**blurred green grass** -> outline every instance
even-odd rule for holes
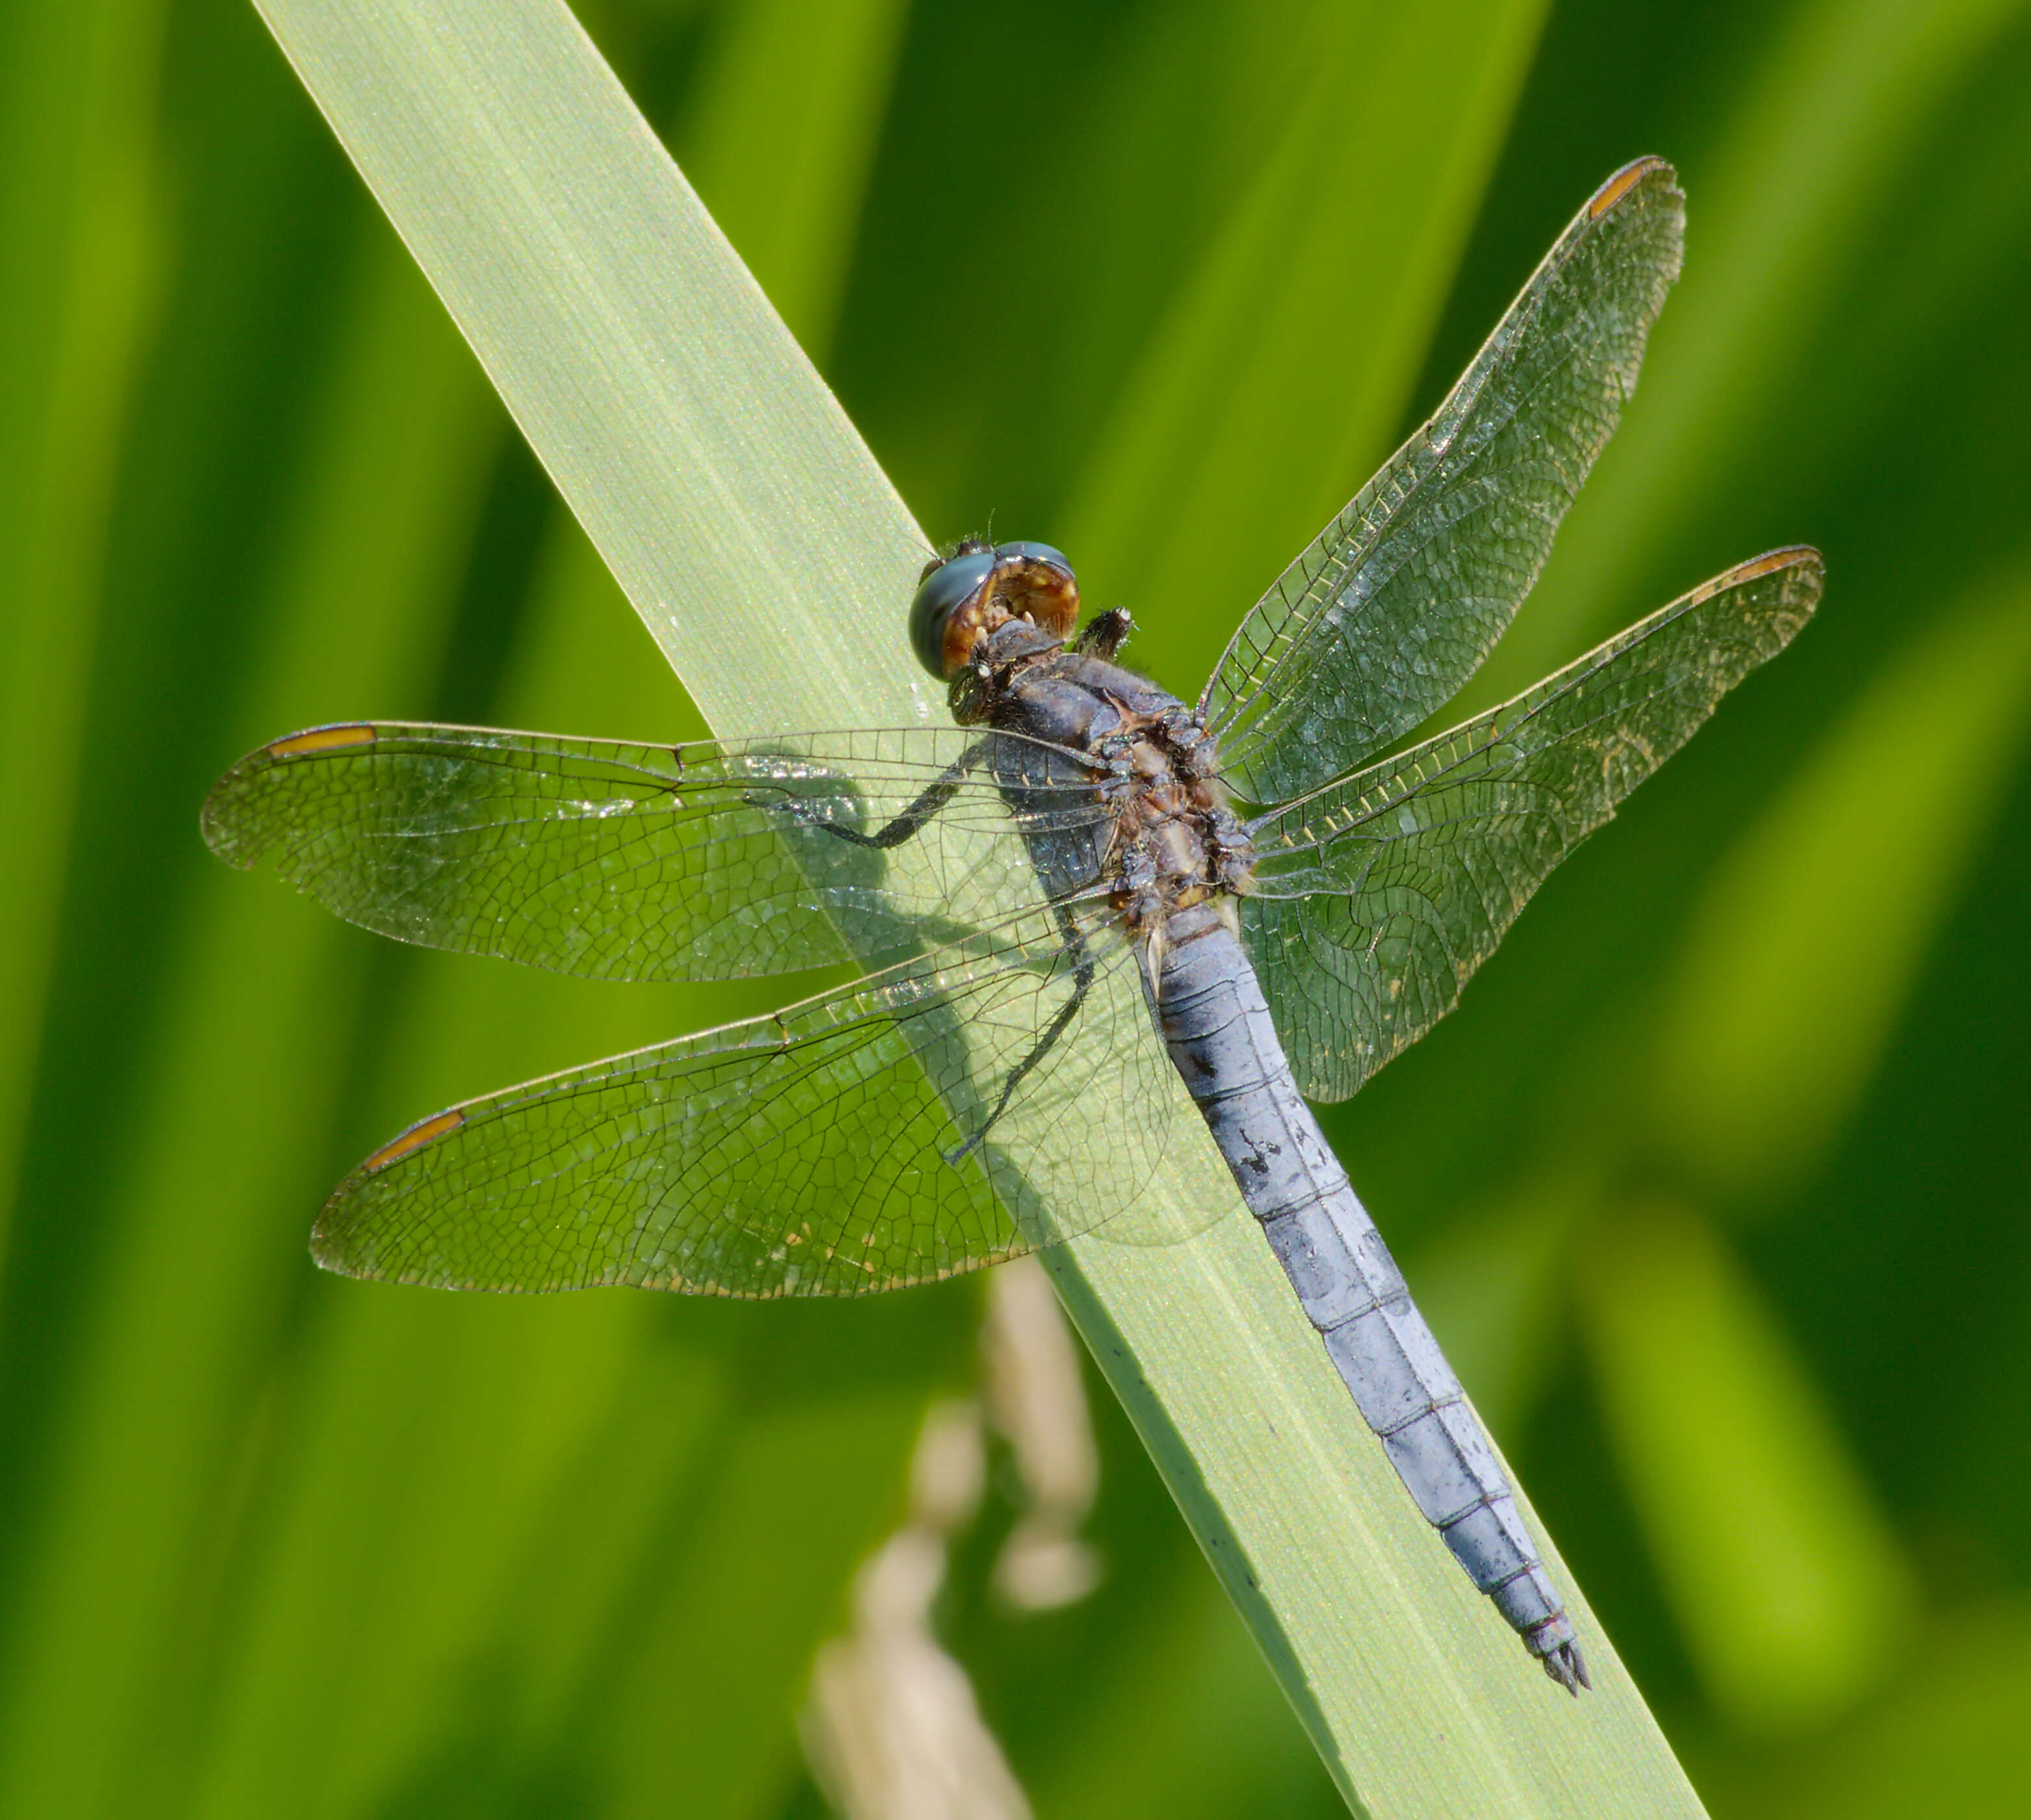
[[[1690,196],[1689,263],[1633,405],[1496,673],[1532,674],[1735,558],[1798,538],[1828,552],[1830,596],[1817,625],[1545,893],[1453,1019],[1331,1121],[1335,1142],[1716,1814],[1900,1813],[1950,1763],[1958,1814],[2015,1811],[2011,1689],[2031,1674],[2016,1509],[2031,1486],[2031,960],[2026,958],[2031,373],[2031,26],[2022,6],[1459,6],[1415,35],[1334,6],[835,5],[807,29],[791,6],[649,3],[583,14],[935,535],[978,525],[1066,543],[1096,602],[1135,607],[1142,662],[1189,694],[1243,603],[1449,380],[1580,196],[1638,151],[1672,156]],[[362,712],[680,737],[696,722],[248,11],[225,0],[22,0],[0,25],[6,238],[0,245],[6,983],[0,1046],[0,1811],[60,1814],[807,1811],[791,1714],[854,1562],[889,1521],[925,1401],[970,1373],[975,1304],[964,1284],[845,1310],[428,1298],[317,1279],[301,1248],[322,1189],[402,1120],[460,1094],[750,1007],[729,992],[617,993],[383,947],[208,860],[194,818],[210,778],[263,737]],[[1116,1412],[1103,1408],[1102,1590],[1064,1613],[1016,1620],[960,1578],[945,1627],[1040,1814],[1332,1812],[1336,1799]],[[1442,134],[1407,71],[1438,55],[1461,73]],[[1381,264],[1421,303],[1376,320],[1362,280]]]

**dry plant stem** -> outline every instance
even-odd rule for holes
[[[717,732],[732,737],[793,727],[934,723],[944,705],[909,658],[902,621],[926,542],[853,429],[572,17],[556,0],[259,0],[285,52],[483,361],[534,447]],[[1151,1195],[1227,1214],[1193,1244],[1146,1251],[1079,1242],[1049,1260],[1059,1290],[1351,1805],[1376,1814],[1689,1814],[1700,1807],[1563,1563],[1547,1555],[1571,1599],[1598,1691],[1578,1707],[1533,1666],[1425,1525],[1346,1397],[1202,1128],[1182,1117],[1173,1156]],[[575,729],[645,737],[654,729]]]

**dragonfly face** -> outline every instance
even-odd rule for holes
[[[1079,610],[1078,591],[1070,565],[1061,554],[1048,545],[1021,541],[990,546],[984,539],[968,538],[957,544],[948,556],[926,563],[908,617],[911,644],[921,663],[941,681],[952,678],[968,664],[981,640],[1015,619],[1027,623],[1047,640],[1062,640],[1072,631]]]
[[[858,961],[866,977],[760,1020],[598,1062],[434,1114],[355,1168],[325,1205],[312,1251],[329,1269],[446,1287],[540,1290],[618,1284],[754,1296],[861,1293],[945,1275],[1087,1232],[1128,1243],[1174,1240],[1138,1205],[1187,1097],[1211,1132],[1339,1374],[1424,1515],[1555,1680],[1586,1684],[1578,1644],[1485,1434],[1304,1102],[1344,1098],[1445,1013],[1544,877],[1810,615],[1823,576],[1816,551],[1783,549],[1727,570],[1515,699],[1393,756],[1376,759],[1456,692],[1510,621],[1636,379],[1646,334],[1678,268],[1683,204],[1668,166],[1646,159],[1615,174],[1577,214],[1445,401],[1250,610],[1191,707],[1115,662],[1131,624],[1118,610],[1075,632],[1078,587],[1066,558],[1047,546],[969,540],[926,565],[909,620],[918,658],[949,683],[953,727],[817,733],[670,748],[441,726],[360,723],[290,736],[242,759],[207,800],[206,837],[236,864],[266,860],[343,916],[401,938],[606,979],[728,979]]]

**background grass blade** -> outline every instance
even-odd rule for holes
[[[12,7],[0,35],[0,213],[9,228],[0,251],[0,342],[17,355],[0,368],[0,545],[8,611],[0,621],[0,776],[37,778],[38,788],[0,794],[0,846],[10,857],[0,898],[0,942],[12,959],[0,978],[0,1270],[50,979],[91,674],[105,534],[140,330],[155,305],[158,219],[146,139],[162,24],[156,0],[117,0],[78,7],[60,2]]]

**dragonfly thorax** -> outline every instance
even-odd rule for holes
[[[1161,947],[1185,935],[1166,933],[1167,920],[1178,912],[1209,904],[1230,927],[1235,924],[1233,900],[1252,889],[1253,852],[1245,831],[1229,808],[1215,740],[1188,707],[1144,678],[1108,660],[1129,628],[1126,614],[1097,620],[1071,649],[1016,621],[990,635],[966,675],[971,685],[955,688],[955,710],[962,718],[1066,748],[1101,766],[1093,787],[1108,807],[1114,834],[1101,873],[1114,912],[1132,937]]]

